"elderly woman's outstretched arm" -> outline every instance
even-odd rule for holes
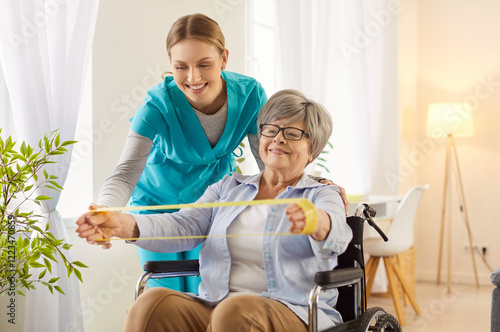
[[[76,223],[78,226],[76,230],[80,238],[85,238],[89,244],[100,244],[106,249],[111,247],[111,243],[108,241],[100,241],[102,240],[109,239],[113,237],[126,238],[135,238],[139,237],[139,230],[136,222],[132,215],[118,212],[94,212],[90,211],[83,214],[78,218]],[[91,203],[88,210],[94,210],[101,207]]]

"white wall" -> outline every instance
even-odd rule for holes
[[[431,140],[425,136],[426,113],[428,105],[435,102],[472,102],[476,133],[474,137],[456,139],[468,213],[474,238],[479,245],[489,245],[487,259],[494,269],[500,260],[500,246],[497,241],[499,229],[495,211],[496,200],[500,193],[500,178],[497,173],[500,163],[500,135],[498,129],[500,122],[500,45],[498,41],[500,3],[495,0],[468,1],[442,0],[436,1],[424,0],[419,2],[402,1],[408,10],[400,16],[400,113],[404,117],[401,137],[407,149],[400,150],[400,167],[405,176],[399,188],[404,188],[416,183],[422,184],[429,183],[432,188],[424,195],[416,224],[417,276],[419,280],[436,280],[439,233],[443,195],[445,144],[444,140]],[[452,192],[452,260],[453,282],[474,283],[474,276],[470,254],[465,253],[463,246],[467,241],[466,227],[458,210],[456,185]],[[476,255],[476,261],[481,283],[490,284],[489,277],[490,271]],[[442,280],[446,280],[446,241],[444,249]]]

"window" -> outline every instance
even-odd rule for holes
[[[309,174],[320,173],[345,187],[353,194],[392,194],[398,189],[383,176],[389,172],[397,174],[398,129],[397,124],[397,61],[397,21],[391,11],[390,4],[384,1],[330,1],[326,0],[289,2],[273,0],[248,0],[247,5],[247,74],[260,81],[269,96],[283,88],[294,88],[324,105],[332,115],[334,126],[331,139],[334,149],[323,155],[326,160],[321,162],[330,172],[312,164],[305,170]],[[379,14],[389,13],[387,22],[379,23]],[[361,37],[366,44],[358,45]]]

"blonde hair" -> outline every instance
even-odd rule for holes
[[[221,55],[225,49],[225,38],[217,22],[206,15],[197,13],[198,14],[187,15],[179,18],[172,26],[168,34],[166,42],[166,47],[169,58],[171,57],[171,47],[182,40],[189,39],[196,39],[210,44],[216,46],[216,47]]]

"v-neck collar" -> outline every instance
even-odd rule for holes
[[[227,80],[227,76],[223,70],[220,75],[226,81],[228,115],[224,130],[217,144],[212,148],[200,122],[193,108],[189,103],[185,95],[177,86],[174,79],[171,81],[168,87],[175,91],[173,103],[180,106],[174,108],[179,119],[182,119],[183,129],[187,136],[191,137],[196,144],[200,145],[203,151],[208,154],[212,154],[215,159],[218,156],[224,155],[228,152],[223,150],[225,145],[222,143],[229,139],[232,133],[232,129],[235,125],[236,118],[235,115],[235,103],[231,102],[231,98],[235,93],[235,83]]]

